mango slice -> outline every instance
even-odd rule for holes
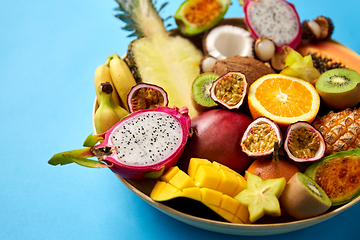
[[[205,159],[200,159],[194,158],[190,160],[188,174],[185,173],[176,166],[172,167],[166,171],[159,181],[155,185],[150,195],[151,198],[156,201],[166,201],[178,197],[186,197],[201,202],[229,222],[238,223],[249,223],[249,213],[247,207],[234,198],[237,194],[246,188],[246,180],[241,175],[227,167],[215,162],[211,162]]]

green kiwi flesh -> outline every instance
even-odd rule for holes
[[[281,203],[285,210],[292,216],[297,219],[304,219],[317,216],[324,213],[331,207],[332,203],[331,201],[323,189],[312,179],[308,176],[300,172],[295,174],[288,182],[281,196]]]
[[[354,70],[347,69],[341,68],[329,70],[320,75],[316,82],[315,87],[320,96],[323,103],[327,106],[334,109],[342,109],[350,107],[354,107],[356,104],[360,102],[360,76],[358,72]]]
[[[210,95],[210,89],[212,85],[212,83],[220,77],[219,75],[212,73],[204,73],[195,78],[195,79],[192,85],[192,93],[193,99],[197,105],[207,108],[212,108],[218,106],[218,104],[212,100],[211,96]]]

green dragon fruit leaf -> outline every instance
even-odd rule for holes
[[[93,152],[92,152],[90,147],[87,148],[81,149],[68,151],[55,154],[48,162],[51,165],[64,165],[72,163],[76,163],[80,165],[85,167],[96,168],[103,168],[108,167],[110,166],[106,164],[96,160],[87,159],[94,156]]]
[[[84,147],[91,147],[95,146],[98,142],[104,139],[104,134],[96,135],[90,134],[86,139],[83,144]]]

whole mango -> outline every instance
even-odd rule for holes
[[[239,111],[231,111],[223,109],[212,109],[202,113],[193,118],[191,125],[193,132],[192,137],[188,139],[184,152],[178,163],[178,166],[185,171],[186,171],[191,158],[202,158],[217,162],[226,166],[240,173],[244,173],[248,166],[252,163],[253,159],[247,156],[241,149],[240,143],[243,135],[248,125],[252,122],[252,118],[245,114]]]

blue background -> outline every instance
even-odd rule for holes
[[[0,239],[88,239],[195,239],[200,237],[204,239],[262,239],[262,237],[248,237],[225,235],[202,230],[185,224],[167,216],[154,208],[131,192],[107,169],[95,170],[82,167],[75,164],[62,167],[49,166],[47,162],[54,153],[82,147],[83,140],[92,132],[92,110],[95,94],[93,83],[94,71],[97,66],[104,63],[107,57],[115,52],[121,55],[125,53],[127,45],[132,39],[126,37],[129,33],[120,29],[125,25],[114,17],[116,2],[112,0],[103,1],[83,0],[72,1],[62,0],[45,1],[41,0],[21,1],[2,1],[0,9],[0,120],[0,164]],[[360,33],[358,25],[360,18],[358,11],[360,5],[358,1],[335,1],[293,0],[302,20],[315,18],[320,15],[331,17],[335,24],[334,38],[360,54]],[[358,239],[360,204],[327,221],[305,229],[290,233],[266,237],[266,239]],[[234,1],[225,17],[242,17],[243,13],[237,1]],[[182,1],[171,1],[162,13],[166,16],[173,14]]]

